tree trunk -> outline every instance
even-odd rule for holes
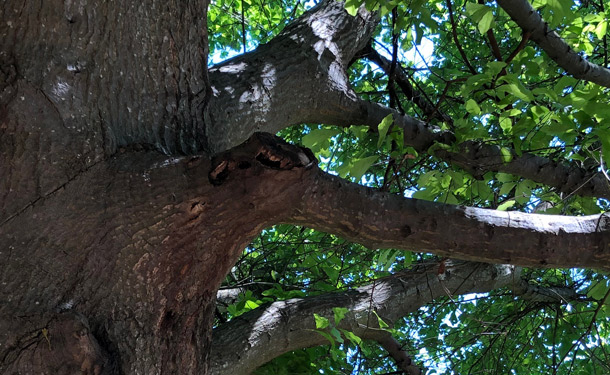
[[[245,246],[265,225],[283,220],[299,197],[289,188],[297,183],[303,170],[301,160],[311,162],[298,148],[285,144],[280,147],[294,158],[284,163],[277,147],[267,144],[275,138],[266,137],[261,143],[256,137],[243,152],[237,152],[246,164],[245,151],[258,155],[259,164],[250,158],[250,167],[239,164],[239,179],[228,181],[218,188],[207,182],[210,166],[208,159],[195,157],[172,159],[148,152],[125,152],[96,165],[47,198],[37,202],[2,226],[3,249],[0,255],[2,265],[2,341],[1,353],[3,373],[35,372],[52,374],[69,373],[69,368],[86,368],[91,374],[110,373],[116,365],[121,373],[138,374],[206,374],[215,295],[218,286]],[[259,154],[263,154],[282,165],[274,169]]]

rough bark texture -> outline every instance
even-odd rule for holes
[[[364,113],[359,100],[351,88],[346,70],[354,55],[368,43],[376,25],[376,16],[362,9],[355,18],[345,12],[343,3],[335,1],[325,1],[305,14],[296,22],[290,25],[268,44],[261,46],[254,51],[229,60],[211,68],[209,73],[213,88],[213,95],[210,105],[211,126],[209,132],[212,151],[219,152],[235,146],[246,140],[253,132],[260,131],[274,133],[286,127],[306,122],[314,122],[340,125],[358,123]],[[351,110],[356,105],[356,111]]]
[[[120,362],[101,367],[104,372],[117,365],[121,373],[138,374],[168,373],[172,374],[205,373],[214,297],[219,284],[251,238],[270,223],[284,220],[292,205],[299,200],[298,191],[290,188],[298,184],[304,165],[296,163],[286,166],[277,150],[284,150],[288,145],[269,150],[264,146],[249,149],[252,153],[247,166],[241,165],[238,171],[240,178],[216,187],[209,183],[210,162],[199,157],[171,158],[148,152],[126,152],[97,165],[48,198],[34,204],[25,211],[2,226],[3,249],[0,253],[3,317],[0,321],[0,353],[2,373],[27,372],[29,362],[21,351],[30,339],[40,348],[47,340],[42,330],[48,330],[52,348],[56,340],[68,340],[71,332],[49,324],[60,312],[69,311],[86,317],[82,322],[91,326],[92,334],[112,356],[99,359],[96,363],[114,360]],[[39,373],[55,374],[54,362],[42,360]],[[23,328],[26,324],[15,325],[11,316],[20,316],[30,329]],[[77,362],[84,353],[71,352]],[[301,153],[300,148],[295,148],[288,156]],[[311,161],[304,153],[299,160]],[[27,278],[21,276],[26,270]]]
[[[508,212],[452,205],[407,198],[372,190],[317,170],[308,173],[307,186],[299,213],[291,218],[290,223],[308,225],[320,230],[334,233],[372,248],[395,248],[417,251],[424,251],[446,256],[483,262],[499,262],[534,267],[579,267],[610,270],[610,217],[606,214],[576,217]]]

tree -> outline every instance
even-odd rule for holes
[[[20,2],[8,0],[0,6],[0,173],[2,177],[0,231],[0,373],[170,374],[245,373],[287,351],[330,343],[337,357],[339,342],[373,356],[366,340],[377,341],[406,373],[417,373],[419,366],[405,347],[400,318],[435,300],[491,291],[495,304],[442,305],[437,316],[470,317],[469,334],[481,329],[491,314],[507,313],[500,326],[508,332],[533,311],[540,311],[541,324],[526,331],[532,339],[511,353],[531,361],[551,349],[552,371],[571,371],[585,351],[599,372],[607,371],[608,283],[602,272],[610,270],[610,221],[606,213],[610,190],[605,161],[610,159],[607,101],[608,86],[605,3],[549,2],[534,10],[527,1],[498,1],[498,7],[482,3],[428,2],[322,2],[301,15],[304,5],[271,2],[258,9],[247,1],[213,4],[209,26],[206,1],[143,1]],[[264,268],[287,260],[267,252],[258,264],[243,248],[260,249],[292,231],[274,224],[299,225],[291,239],[315,238],[314,244],[340,240],[304,228],[313,228],[351,241],[343,258],[321,254],[319,268],[339,290],[352,281],[361,287],[330,294],[306,290],[304,273],[280,276],[296,282],[294,290],[279,285],[276,270]],[[429,333],[445,335],[448,345],[469,347],[452,353],[456,358],[469,357],[471,369],[493,357],[501,341],[461,341],[423,315],[413,316]],[[403,60],[404,51],[424,37],[437,42],[436,59],[423,73]],[[258,40],[258,47],[207,69],[209,46],[218,54],[222,47],[248,50]],[[227,275],[248,266],[254,291]],[[362,266],[367,257],[388,273],[374,274]],[[359,264],[348,278],[332,263]],[[302,351],[282,362],[294,367],[303,361]],[[412,336],[412,342],[431,352],[441,352]],[[216,296],[231,307],[227,313],[217,309]],[[255,17],[265,17],[268,28],[258,28]],[[497,370],[513,366],[508,361],[497,361]],[[237,17],[236,29],[226,28]],[[215,315],[218,327],[212,342]]]

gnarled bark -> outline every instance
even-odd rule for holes
[[[392,246],[489,261],[548,266],[579,266],[609,269],[607,217],[564,218],[502,213],[408,200],[350,184],[317,170],[310,154],[267,135],[258,135],[247,145],[210,161],[211,154],[241,143],[257,130],[272,131],[307,120],[346,125],[365,123],[377,125],[388,109],[359,100],[350,89],[345,67],[366,43],[376,23],[375,16],[363,10],[352,19],[337,2],[328,1],[313,9],[266,46],[213,68],[208,78],[206,71],[206,1],[149,0],[139,3],[87,0],[79,2],[20,2],[9,0],[0,5],[0,138],[0,344],[0,372],[29,372],[34,362],[38,373],[56,374],[80,372],[96,374],[207,374],[212,314],[217,287],[246,244],[265,226],[283,222],[306,224],[376,247]],[[407,139],[425,148],[438,141],[451,142],[451,136],[428,129],[426,124],[404,116]]]

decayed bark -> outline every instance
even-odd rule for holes
[[[531,39],[537,43],[547,54],[547,55],[570,74],[579,79],[583,79],[600,85],[606,87],[610,87],[610,71],[606,68],[590,62],[577,53],[554,31],[549,29],[548,24],[544,21],[540,15],[530,4],[528,0],[498,0],[498,5],[505,10],[517,25],[526,32],[531,33]]]
[[[399,319],[440,297],[460,295],[467,293],[484,293],[519,281],[519,270],[511,266],[454,261],[446,261],[447,265],[445,272],[439,274],[439,263],[423,265],[408,271],[378,280],[369,285],[345,292],[275,302],[242,315],[214,330],[211,360],[212,374],[248,374],[258,367],[283,353],[302,348],[327,344],[327,340],[315,331],[314,313],[327,318],[333,323],[333,307],[347,308],[349,312],[336,328],[349,330],[363,339],[378,341],[382,345],[387,343],[387,333],[379,328],[376,312],[387,324],[393,324]],[[414,374],[418,371],[415,364],[403,363],[401,369]],[[400,360],[399,354],[395,350],[395,359]]]

